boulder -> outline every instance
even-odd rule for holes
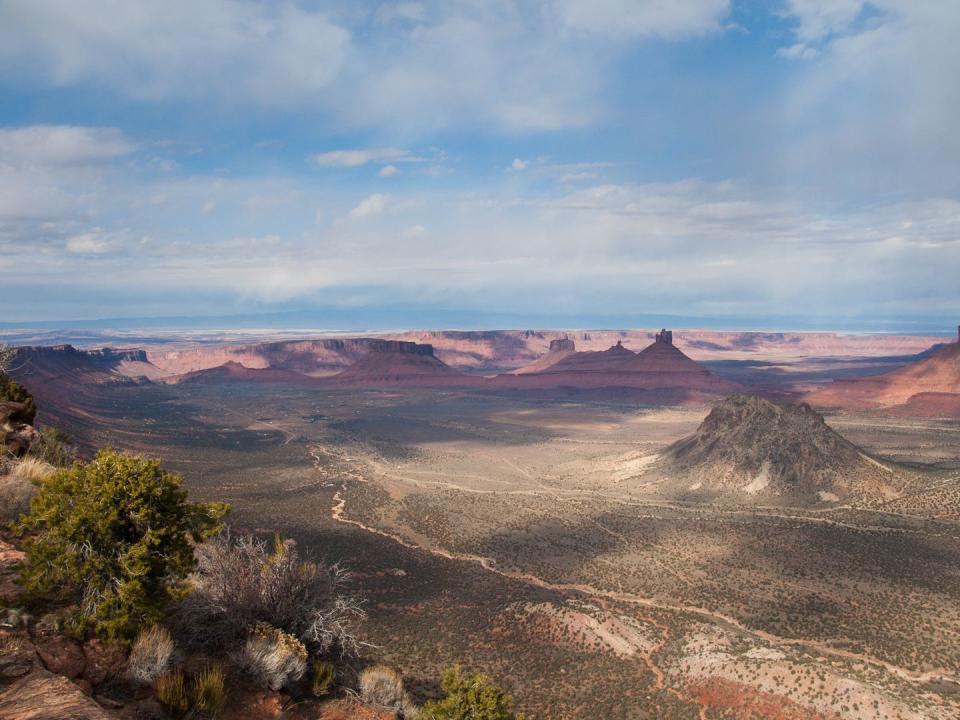
[[[15,457],[23,457],[32,445],[39,438],[39,434],[30,423],[32,416],[31,407],[24,402],[0,401],[0,440],[2,444],[1,450]]]
[[[16,633],[6,630],[0,630],[0,678],[5,679],[17,678],[28,674],[33,668],[36,658],[36,650],[25,633]]]
[[[46,668],[52,672],[70,679],[76,678],[82,675],[86,666],[86,657],[79,643],[62,635],[49,635],[36,638],[35,643],[37,653]]]
[[[0,601],[13,602],[19,594],[20,589],[15,582],[17,575],[17,567],[25,559],[25,554],[11,545],[0,540]]]
[[[94,686],[100,685],[109,679],[122,677],[125,671],[127,660],[127,652],[124,646],[119,643],[104,642],[98,639],[92,639],[84,643],[82,648],[86,663],[82,676]]]
[[[9,720],[109,720],[115,717],[101,707],[70,680],[38,667],[0,692],[0,717]]]

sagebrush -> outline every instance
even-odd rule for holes
[[[161,626],[155,625],[141,631],[132,646],[127,665],[127,673],[129,677],[141,683],[148,685],[152,684],[171,667],[175,657],[176,651],[175,643],[168,630]]]
[[[308,654],[303,644],[295,637],[279,629],[261,622],[253,628],[237,658],[238,665],[259,683],[273,690],[279,690],[302,677],[306,671]]]
[[[404,688],[402,677],[395,669],[382,665],[376,665],[365,669],[359,674],[359,688],[361,698],[369,704],[393,711],[396,715],[404,720],[411,720],[417,716],[417,709]]]
[[[196,547],[197,567],[191,578],[193,590],[178,606],[175,619],[180,633],[194,644],[216,648],[235,646],[245,640],[251,628],[265,623],[297,638],[316,656],[334,653],[356,654],[360,644],[355,633],[356,622],[364,615],[359,600],[344,591],[349,574],[339,565],[307,561],[301,558],[295,542],[277,540],[271,553],[266,543],[249,535],[233,539],[226,532]]]

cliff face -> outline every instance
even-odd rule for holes
[[[323,382],[337,386],[409,386],[423,387],[479,384],[483,379],[467,376],[454,370],[435,357],[431,345],[400,341],[374,341],[369,346],[369,351],[348,368]]]
[[[414,355],[428,357],[434,357],[434,350],[432,345],[428,344],[420,344],[412,342],[389,340],[375,340],[370,342],[367,350],[371,353],[402,354]]]
[[[960,341],[941,347],[927,357],[888,373],[868,378],[849,380],[837,380],[828,386],[809,394],[805,399],[810,403],[820,407],[846,409],[863,409],[896,408],[903,412],[922,414],[935,411],[937,407],[954,405],[942,395],[955,395],[960,402]]]

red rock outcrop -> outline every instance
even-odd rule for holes
[[[672,332],[665,330],[657,334],[655,342],[636,354],[619,341],[606,350],[597,352],[574,352],[551,364],[546,364],[542,369],[532,368],[513,376],[498,376],[492,384],[497,387],[525,389],[564,388],[590,389],[607,388],[626,388],[661,391],[668,389],[703,395],[721,395],[736,391],[738,385],[714,375],[672,345]],[[669,401],[674,401],[677,397],[675,392]]]
[[[32,672],[5,688],[0,695],[0,717],[19,720],[110,720],[115,717],[90,698],[75,684],[66,678],[52,673],[42,668],[35,668]]]
[[[438,386],[475,385],[481,383],[483,378],[474,378],[458,372],[436,358],[431,345],[399,341],[375,341],[370,343],[367,353],[344,371],[324,380],[324,384],[331,386],[375,387],[382,386],[420,386],[425,387]]]
[[[836,380],[828,386],[808,394],[805,400],[815,406],[824,408],[857,410],[890,409],[897,413],[925,415],[935,414],[938,408],[953,408],[956,404],[947,396],[955,396],[960,400],[960,341],[942,347],[923,359],[879,376],[858,379]]]
[[[30,423],[31,413],[30,409],[26,403],[4,401],[0,403],[0,452],[17,457],[23,457],[38,438],[39,434]]]

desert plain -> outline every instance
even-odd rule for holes
[[[710,411],[710,403],[644,404],[628,394],[518,391],[479,387],[329,387],[290,381],[208,376],[197,382],[116,384],[85,394],[63,415],[80,438],[91,445],[109,444],[165,458],[199,498],[228,501],[237,530],[293,537],[313,554],[342,559],[352,570],[355,591],[367,598],[366,657],[400,667],[419,700],[435,694],[441,667],[459,661],[499,679],[529,718],[956,718],[960,711],[960,423],[951,417],[902,417],[867,411],[826,412],[827,426],[860,448],[879,473],[899,477],[900,493],[868,503],[845,503],[829,497],[814,505],[687,501],[660,495],[650,473],[668,446],[695,432]],[[784,356],[728,361],[727,377],[782,397],[817,386],[824,368],[874,374],[908,361],[876,352],[860,357]]]

